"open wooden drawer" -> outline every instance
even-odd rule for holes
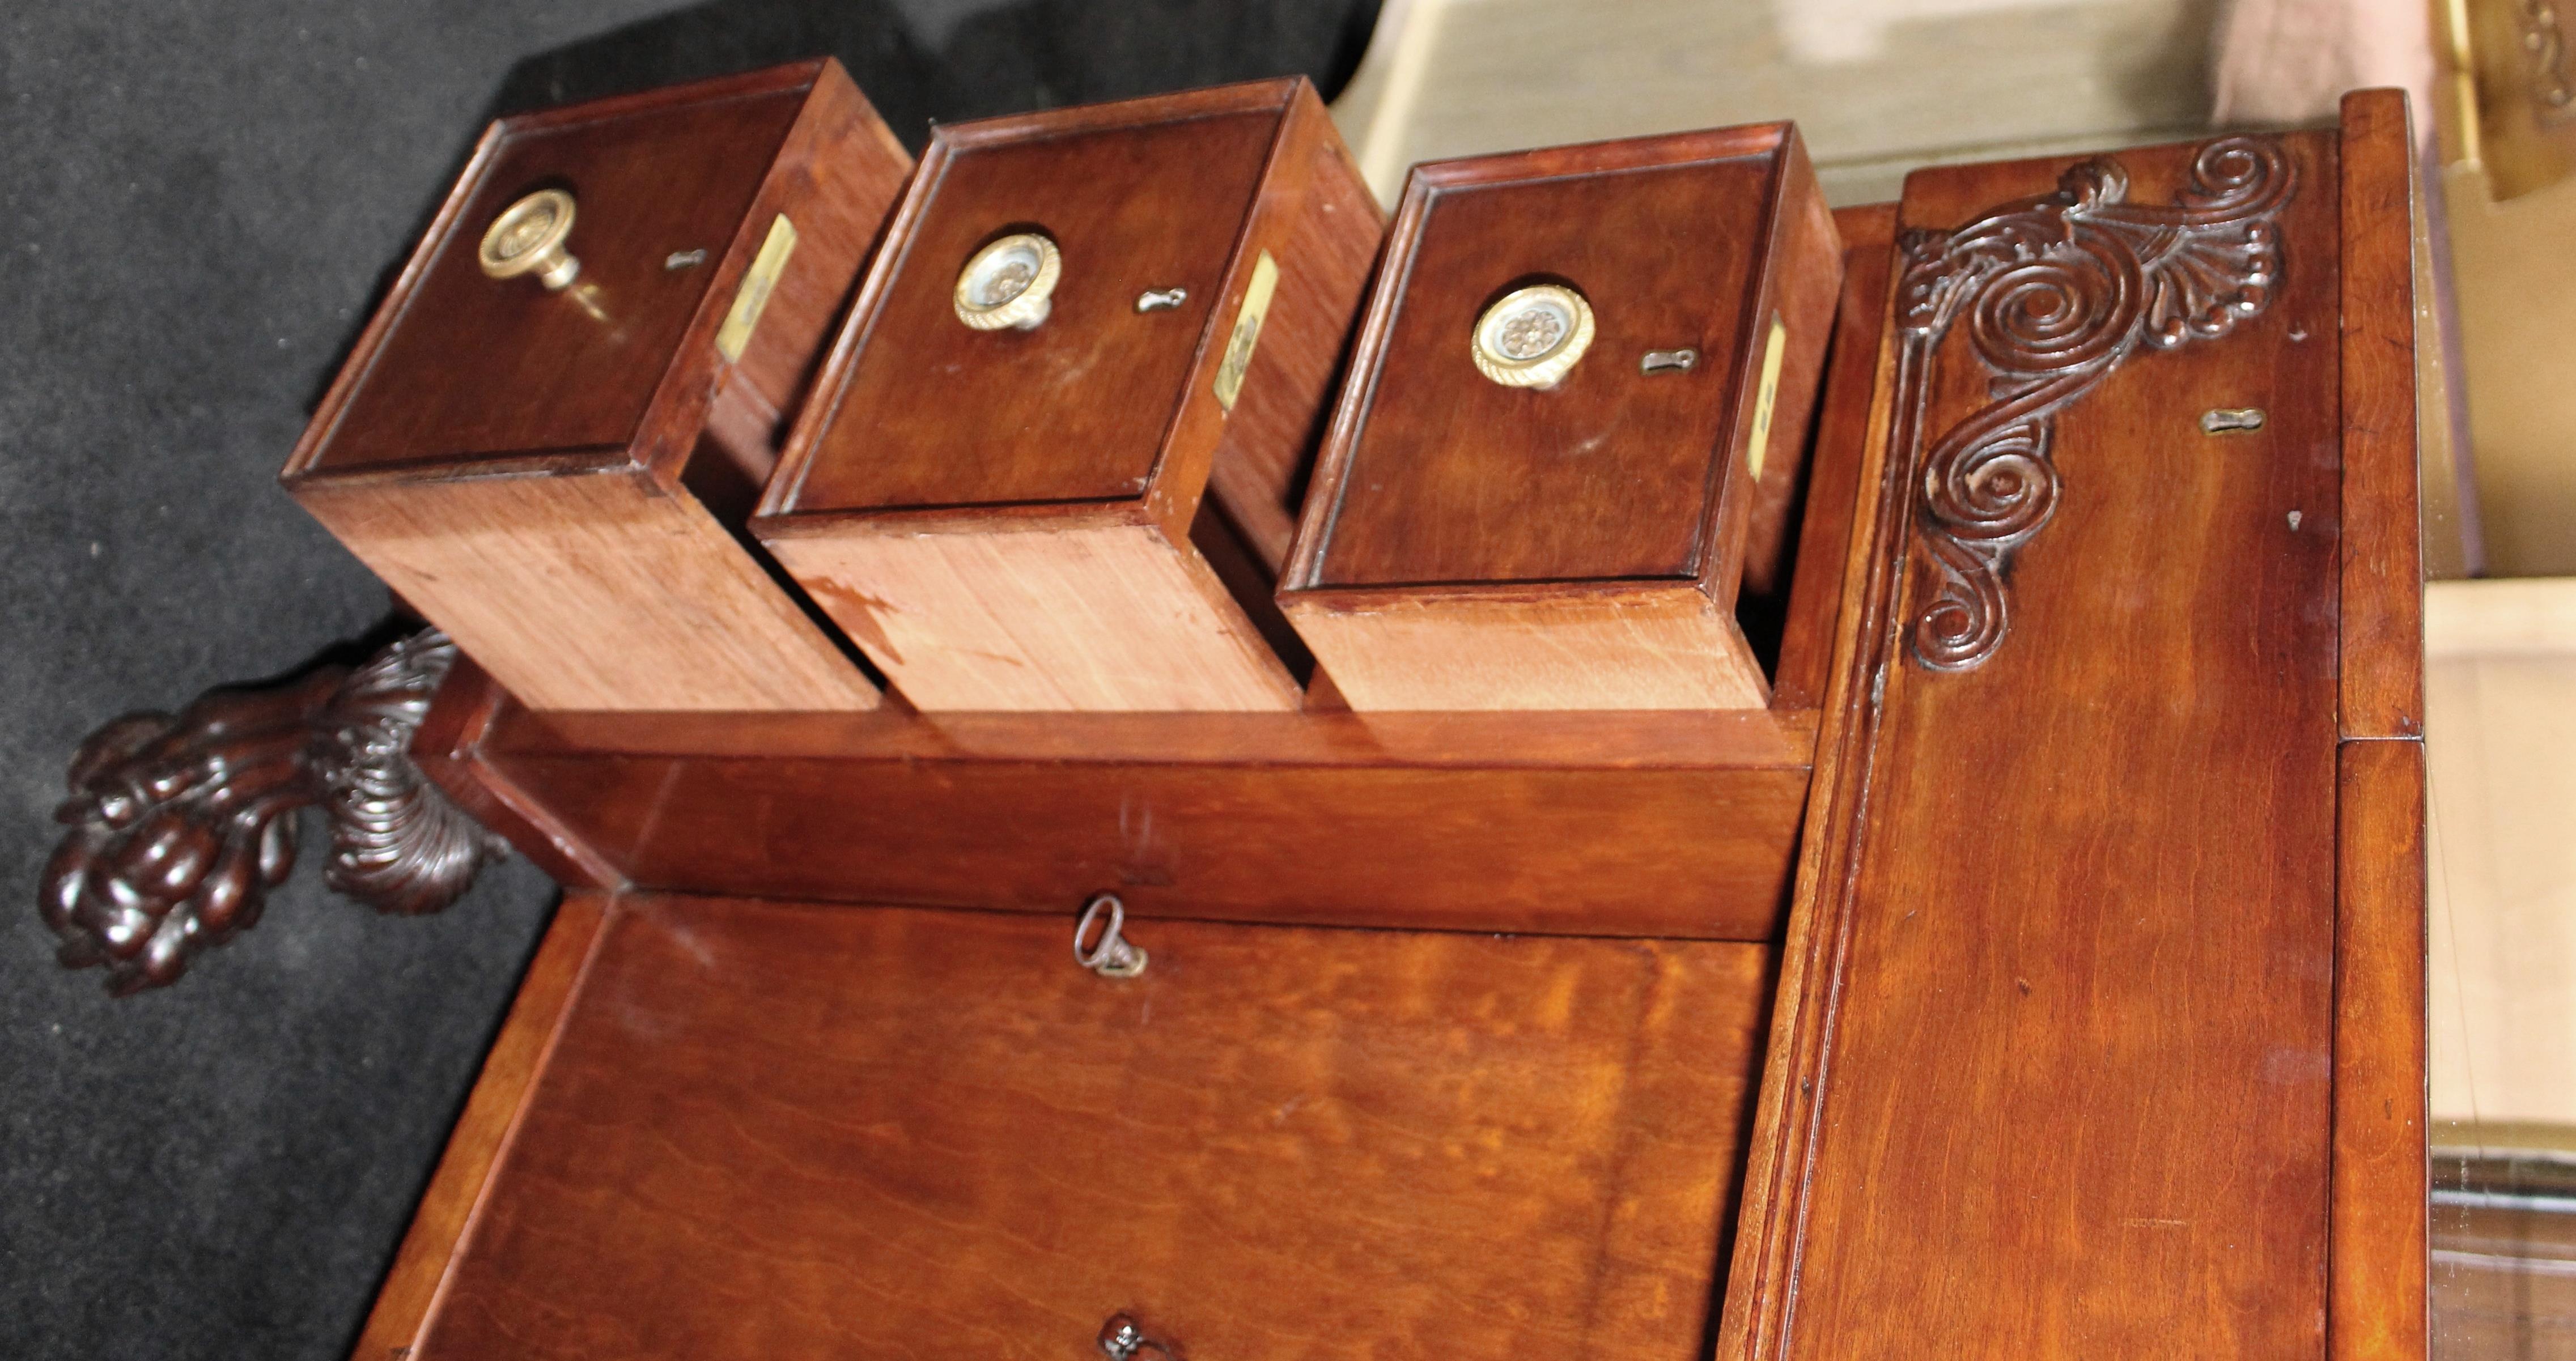
[[[503,1047],[550,1050],[413,1358],[864,1356],[1084,1357],[1109,1318],[1124,1312],[1175,1355],[1263,1361],[1376,1354],[1506,1358],[1536,1346],[1685,1361],[1705,1343],[1750,1103],[1770,954],[1762,945],[1284,928],[1164,921],[1130,926],[1150,962],[1135,978],[1101,977],[1074,962],[1064,919],[637,895],[566,903],[538,974],[580,978],[557,1006],[532,991]]]

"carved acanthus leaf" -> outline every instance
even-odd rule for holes
[[[2052,449],[2055,416],[2138,351],[2219,338],[2269,305],[2281,273],[2276,215],[2295,189],[2292,166],[2275,138],[2233,137],[2204,144],[2193,158],[2191,183],[2169,206],[2128,203],[2128,174],[2115,160],[2093,159],[2067,170],[2054,192],[2004,206],[1953,232],[1909,232],[1903,242],[1896,450],[1919,470],[1918,528],[1939,575],[1939,588],[1914,619],[1911,650],[1922,665],[1943,670],[1973,669],[1990,657],[2008,630],[2010,608],[2003,573],[2013,551],[2046,526],[2062,491]],[[1927,441],[1924,423],[1943,342],[1964,318],[1970,347],[1989,374],[1990,401]]]

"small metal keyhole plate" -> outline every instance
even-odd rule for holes
[[[1141,294],[1135,302],[1134,309],[1139,314],[1176,309],[1186,301],[1188,294],[1186,288],[1175,288],[1159,290],[1149,290]]]
[[[1078,964],[1106,978],[1123,979],[1136,977],[1146,969],[1149,959],[1148,953],[1123,937],[1123,903],[1116,895],[1103,893],[1090,900],[1078,921],[1073,941],[1074,955]],[[1095,921],[1102,919],[1105,912],[1105,920],[1096,945],[1086,948]]]
[[[2218,408],[2206,411],[2200,419],[2200,425],[2205,434],[2217,434],[2231,432],[2248,432],[2262,429],[2267,415],[2262,408]]]

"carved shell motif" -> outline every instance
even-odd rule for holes
[[[1919,457],[1918,525],[1941,582],[1912,627],[1912,652],[1928,668],[1963,671],[1985,663],[2010,625],[2003,573],[2011,553],[2046,525],[2062,490],[2051,449],[2055,414],[2091,389],[2141,347],[2162,349],[2221,337],[2268,306],[2282,272],[2276,215],[2295,189],[2293,167],[2275,138],[2233,137],[2204,144],[2193,158],[2190,185],[2168,206],[2130,204],[2127,173],[2112,159],[2095,159],[2070,168],[2052,193],[2004,206],[1955,231],[1907,233],[1899,295],[1898,451]],[[1941,343],[1964,316],[1970,347],[1990,375],[1990,401],[1927,442],[1923,423]]]

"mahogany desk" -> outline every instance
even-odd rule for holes
[[[339,880],[394,882],[427,907],[483,853],[475,831],[431,813],[401,758],[568,887],[354,1354],[359,1357],[918,1356],[1465,1357],[1576,1349],[1616,1357],[2422,1357],[2426,1348],[2421,680],[2408,133],[2400,95],[2351,95],[2338,129],[1917,173],[1900,204],[1841,211],[1846,285],[1822,391],[1768,708],[1706,713],[1377,713],[1043,714],[534,712],[432,638],[374,669],[99,737],[74,768],[73,832],[46,888],[68,962],[119,965],[186,878],[170,816],[195,786],[166,772],[249,732],[286,754],[189,770],[271,770],[272,804],[332,799]],[[1148,971],[1104,979],[1066,958],[1074,911],[1115,892]],[[221,912],[176,958],[244,924],[279,857],[233,802],[198,816],[252,849]]]

